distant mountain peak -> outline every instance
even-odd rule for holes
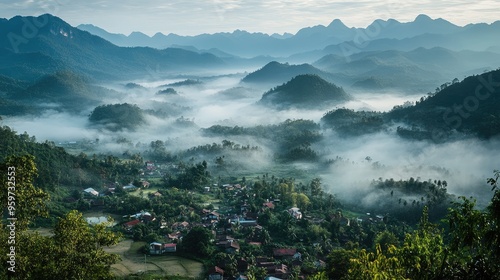
[[[335,29],[342,28],[349,28],[339,19],[335,19],[326,27],[331,28],[337,28]]]
[[[429,21],[433,21],[431,20],[433,19],[428,16],[424,14],[420,14],[415,18],[414,22],[420,22]]]

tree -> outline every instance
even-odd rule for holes
[[[307,280],[327,280],[329,279],[324,271],[320,271],[322,272],[317,272],[317,273],[311,276],[307,277]]]
[[[344,279],[348,276],[348,272],[351,265],[349,260],[355,258],[356,252],[352,250],[340,249],[336,249],[331,251],[327,258],[327,264],[326,269],[327,275],[329,279]]]
[[[183,238],[182,243],[182,249],[186,252],[197,256],[204,257],[208,257],[214,250],[211,245],[210,241],[212,237],[211,233],[206,229],[202,227],[197,226],[190,230],[188,234]]]
[[[299,208],[304,211],[306,211],[311,202],[310,201],[306,194],[300,193],[293,193],[293,199],[295,202],[298,208]]]
[[[46,209],[46,203],[50,196],[42,190],[33,185],[35,177],[38,175],[34,157],[30,155],[23,156],[9,156],[3,164],[0,164],[1,176],[3,186],[0,192],[0,202],[2,206],[2,215],[5,206],[12,206],[12,208],[7,208],[9,216],[16,218],[16,231],[18,232],[27,229],[28,225],[38,217],[47,217],[48,213]]]
[[[397,237],[391,232],[387,230],[384,231],[379,233],[378,233],[374,241],[375,245],[380,245],[381,248],[383,252],[387,252],[388,248],[392,245],[397,246],[399,242],[398,241]]]
[[[374,253],[363,250],[359,251],[356,258],[351,259],[349,273],[349,279],[408,279],[404,276],[405,268],[402,264],[396,253],[397,249],[396,247],[392,245],[388,247],[387,255],[383,253],[381,248],[378,244]]]
[[[109,266],[119,260],[118,255],[105,252],[103,247],[117,244],[121,235],[109,231],[107,227],[112,221],[91,226],[85,221],[82,214],[77,211],[73,210],[64,217],[60,218],[54,229],[54,235],[55,251],[51,254],[54,254],[57,265],[57,271],[54,272],[54,279],[114,279]]]
[[[442,231],[437,228],[438,227],[428,221],[428,207],[424,207],[422,216],[417,230],[411,234],[407,234],[403,245],[398,251],[398,255],[404,267],[406,267],[406,277],[413,279],[440,279],[441,269],[446,257]]]
[[[102,279],[113,279],[109,266],[119,259],[117,255],[107,253],[103,250],[103,246],[109,246],[117,243],[121,236],[110,231],[107,227],[111,222],[90,226],[83,218],[82,214],[75,210],[60,218],[54,229],[54,236],[48,237],[27,231],[28,224],[39,216],[46,216],[45,202],[48,198],[47,194],[33,185],[33,180],[36,175],[36,168],[33,156],[23,156],[19,157],[9,157],[3,165],[8,171],[10,167],[15,167],[15,174],[8,174],[9,178],[15,176],[15,199],[16,205],[15,218],[15,243],[10,244],[15,249],[16,257],[15,275],[16,279]],[[0,234],[0,242],[7,245],[11,230],[3,225]],[[11,249],[6,246],[0,246],[0,259],[5,267],[7,263],[7,255]],[[12,195],[7,192],[12,185],[6,185],[1,192],[2,203]],[[0,279],[4,279],[8,266],[0,272]],[[8,178],[2,182],[14,182]]]

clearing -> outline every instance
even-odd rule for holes
[[[110,253],[115,253],[121,256],[121,261],[111,266],[112,273],[117,276],[125,276],[138,273],[152,273],[164,275],[170,275],[197,278],[203,271],[203,264],[199,262],[174,255],[151,256],[142,254],[139,250],[147,243],[143,242],[135,242],[129,239],[127,239],[122,241],[118,244],[105,250]]]

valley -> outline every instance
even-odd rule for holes
[[[192,36],[154,35],[119,36],[91,25],[72,26],[59,17],[47,14],[36,17],[18,16],[0,21],[0,136],[0,160],[2,168],[15,167],[21,209],[18,238],[25,244],[39,244],[19,253],[24,262],[19,262],[19,279],[141,279],[285,279],[370,279],[381,273],[388,279],[440,279],[488,277],[500,268],[494,261],[498,255],[498,169],[500,165],[500,54],[497,50],[498,23],[460,26],[421,15],[411,22],[374,20],[381,32],[367,38],[366,44],[359,45],[356,40],[370,28],[349,28],[336,19],[328,26],[307,27],[287,37],[239,31]],[[33,38],[22,37],[26,24],[41,22]],[[1,177],[6,187],[11,177],[4,172]],[[0,198],[6,206],[9,198],[6,191]],[[2,238],[7,238],[8,228],[3,225]],[[450,43],[452,39],[463,43],[460,48]],[[478,269],[477,258],[484,264]],[[86,220],[99,217],[96,223]]]

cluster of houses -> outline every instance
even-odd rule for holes
[[[89,199],[93,199],[109,195],[113,195],[116,191],[116,190],[119,185],[118,183],[112,183],[107,185],[106,185],[104,189],[100,192],[93,188],[87,188],[82,191],[83,195],[84,198]],[[140,188],[131,183],[128,184],[121,187],[124,191],[131,192],[138,190]],[[150,184],[148,181],[144,180],[143,179],[140,183],[140,187],[143,188],[148,188]]]
[[[267,276],[265,279],[272,280],[289,279],[292,273],[291,268],[283,263],[286,261],[293,266],[300,266],[302,263],[301,254],[296,248],[277,248],[273,250],[273,257],[255,257],[255,267],[264,268]],[[209,271],[208,280],[218,280],[227,279],[228,275],[225,274],[224,263],[211,268]],[[243,258],[239,258],[237,261],[237,271],[241,274],[235,279],[247,279],[245,273],[249,268],[249,263]]]

